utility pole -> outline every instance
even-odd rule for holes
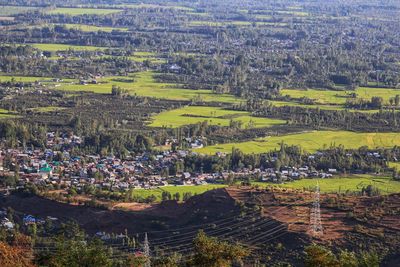
[[[146,258],[146,262],[144,266],[145,267],[151,267],[150,254],[150,250],[149,243],[147,235],[147,233],[145,233],[144,244],[144,253]]]
[[[320,203],[320,188],[318,182],[316,188],[314,195],[314,199],[311,210],[310,215],[310,232],[312,236],[318,236],[323,235],[323,229],[321,220]]]

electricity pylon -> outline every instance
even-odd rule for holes
[[[321,220],[320,201],[320,188],[318,182],[316,188],[314,195],[314,199],[311,210],[310,215],[310,231],[313,236],[319,236],[323,234],[323,229]]]
[[[144,249],[144,254],[146,258],[146,264],[145,262],[144,267],[149,267],[151,266],[150,255],[150,248],[148,239],[147,234],[148,233],[145,233],[144,244],[143,251]]]

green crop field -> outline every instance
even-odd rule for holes
[[[49,112],[60,111],[66,108],[63,107],[49,106],[45,107],[40,107],[28,109],[34,112],[43,113]]]
[[[19,82],[32,83],[36,82],[49,83],[69,83],[75,80],[72,79],[64,79],[60,81],[56,81],[54,78],[48,77],[25,76],[18,76],[4,75],[0,75],[0,82],[12,82],[10,81]]]
[[[222,144],[197,149],[196,152],[207,154],[213,154],[220,152],[230,153],[232,148],[236,148],[248,154],[253,153],[264,153],[279,148],[281,143],[283,142],[288,145],[296,145],[300,146],[305,150],[309,152],[314,152],[321,149],[328,148],[333,145],[337,146],[342,145],[346,148],[352,149],[356,149],[362,146],[368,146],[369,148],[386,147],[391,147],[400,145],[399,133],[358,133],[347,131],[314,131],[304,133],[267,137],[261,138],[246,142]]]
[[[398,170],[399,172],[400,170],[400,162],[389,162],[388,164],[390,168],[394,168]]]
[[[192,195],[201,194],[207,191],[209,191],[215,189],[226,187],[226,185],[210,184],[209,185],[189,186],[166,186],[154,189],[133,189],[132,192],[132,196],[146,198],[152,195],[154,195],[157,199],[157,201],[161,201],[162,193],[163,191],[171,193],[172,196],[177,193],[181,194],[180,195],[180,200],[182,200],[184,192],[185,193],[192,193]]]
[[[293,98],[299,99],[304,97],[315,100],[319,104],[331,104],[336,105],[345,104],[348,97],[350,93],[356,93],[357,97],[362,99],[369,100],[374,96],[383,98],[384,102],[388,102],[390,98],[400,95],[400,89],[375,88],[371,87],[360,87],[353,91],[340,91],[326,90],[310,89],[306,90],[290,89],[285,89],[280,92],[282,96],[288,95]]]
[[[292,182],[288,182],[283,184],[279,184],[259,182],[255,182],[251,184],[258,185],[262,187],[273,185],[277,187],[299,189],[314,190],[318,182],[321,192],[326,193],[347,192],[345,191],[360,192],[363,187],[370,185],[377,187],[383,194],[400,193],[400,182],[393,180],[389,177],[385,177],[369,175],[354,175],[350,177],[339,178],[313,179],[307,179],[297,180]]]
[[[89,51],[104,50],[108,48],[104,47],[86,46],[73,45],[63,44],[54,44],[40,43],[37,43],[33,44],[28,44],[33,47],[43,51],[55,52],[60,51],[65,51],[70,49],[78,51]]]
[[[25,12],[33,11],[37,9],[36,7],[22,6],[14,6],[0,5],[0,16],[10,16],[22,13],[27,13]]]
[[[128,28],[107,27],[90,25],[80,24],[58,24],[60,25],[64,25],[66,28],[71,29],[75,29],[86,32],[94,32],[101,31],[105,32],[120,31],[128,31]]]
[[[98,93],[107,94],[111,94],[112,85],[120,86],[122,88],[126,90],[131,94],[140,96],[151,97],[162,99],[181,100],[186,100],[190,101],[196,99],[207,102],[240,103],[242,100],[231,95],[225,94],[215,94],[210,90],[200,90],[180,89],[178,85],[157,82],[154,77],[155,73],[151,71],[145,71],[125,76],[116,76],[100,79],[98,84],[81,85],[77,83],[73,84],[65,84],[57,88],[58,90],[73,91],[88,91]]]
[[[240,121],[242,129],[251,128],[261,128],[276,125],[285,124],[287,121],[273,119],[253,117],[249,112],[228,110],[222,108],[202,106],[187,106],[182,108],[166,111],[157,115],[152,118],[152,123],[148,126],[157,127],[162,127],[175,128],[190,124],[194,124],[207,121],[209,125],[229,126],[231,120],[236,121]]]
[[[16,118],[18,117],[15,113],[11,113],[10,111],[0,108],[0,119]]]
[[[57,8],[50,10],[46,11],[47,14],[62,14],[74,16],[87,14],[90,15],[106,15],[116,13],[123,11],[122,9],[108,9],[88,8]]]

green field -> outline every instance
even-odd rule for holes
[[[299,189],[314,190],[318,182],[321,192],[326,193],[334,193],[339,192],[343,193],[347,191],[360,192],[362,188],[367,186],[372,185],[380,189],[382,193],[387,194],[396,193],[400,192],[400,181],[395,181],[388,177],[384,177],[368,175],[353,175],[355,176],[340,178],[312,179],[304,179],[277,185],[273,183],[255,182],[251,184],[258,185],[262,187],[273,185],[277,187]]]
[[[73,79],[64,79],[61,81],[55,81],[54,78],[49,77],[45,77],[25,76],[18,76],[4,75],[0,75],[0,82],[9,82],[13,80],[15,82],[19,82],[32,83],[36,82],[55,83],[68,83],[73,81]]]
[[[25,12],[33,11],[37,9],[36,7],[22,6],[16,6],[0,5],[0,16],[10,16],[22,13],[27,13]]]
[[[230,153],[233,147],[239,149],[247,154],[254,153],[265,153],[279,148],[281,143],[283,142],[288,145],[296,145],[301,146],[306,152],[314,152],[321,149],[328,148],[332,145],[338,146],[342,144],[345,148],[352,149],[356,149],[362,146],[368,146],[369,148],[386,147],[391,147],[400,145],[399,133],[358,133],[347,131],[314,131],[304,133],[267,137],[256,139],[248,142],[223,144],[206,147],[196,150],[196,152],[207,154],[213,154],[220,152]]]
[[[200,100],[206,102],[210,102],[239,103],[241,100],[230,95],[226,94],[215,94],[210,90],[200,90],[180,89],[179,85],[157,82],[154,77],[155,73],[151,71],[145,71],[125,76],[113,76],[100,79],[98,84],[81,85],[77,83],[73,84],[65,84],[57,88],[58,90],[73,91],[88,91],[98,93],[107,94],[111,94],[112,85],[120,86],[122,88],[126,90],[131,94],[140,96],[151,97],[162,99],[181,100],[186,100],[190,101],[194,99]]]
[[[162,193],[164,191],[171,193],[172,196],[177,193],[181,194],[180,195],[180,200],[182,200],[184,192],[185,193],[192,193],[192,195],[201,194],[207,191],[209,191],[215,189],[226,187],[226,185],[210,184],[209,185],[189,186],[166,186],[155,189],[133,189],[132,192],[132,196],[143,197],[141,198],[146,198],[152,195],[156,196],[157,200],[157,201],[161,201]]]
[[[285,96],[288,95],[292,98],[299,99],[304,97],[315,100],[316,103],[321,104],[341,105],[345,104],[348,97],[350,93],[356,93],[357,97],[365,100],[369,100],[374,96],[378,97],[382,97],[385,103],[388,103],[389,99],[395,97],[396,95],[400,95],[400,89],[375,88],[371,87],[359,87],[354,91],[339,91],[327,90],[309,89],[305,90],[293,89],[287,89],[281,90],[281,95]]]
[[[155,127],[160,127],[177,128],[186,125],[195,124],[207,121],[209,125],[225,126],[229,126],[231,120],[241,122],[241,128],[245,129],[252,128],[261,128],[276,125],[285,124],[287,121],[273,119],[253,117],[249,112],[228,110],[222,108],[202,106],[187,106],[182,108],[166,111],[157,115],[152,118],[152,123],[148,126]]]
[[[43,51],[55,52],[60,51],[66,51],[72,49],[72,50],[81,51],[89,51],[104,50],[108,48],[104,47],[86,46],[73,45],[63,44],[56,44],[40,43],[36,43],[34,44],[28,44],[33,47]]]
[[[19,117],[15,114],[10,112],[10,111],[0,108],[0,119],[4,119],[13,118]]]
[[[62,25],[69,29],[75,29],[86,32],[94,32],[101,31],[105,32],[120,31],[127,31],[130,29],[126,28],[108,27],[99,26],[80,24],[60,24],[58,25]]]
[[[62,14],[74,16],[87,14],[90,15],[106,15],[116,13],[123,11],[122,9],[108,9],[88,8],[54,8],[56,9],[49,10],[44,13],[51,14]]]
[[[400,162],[389,162],[388,165],[390,168],[394,168],[398,170],[399,172],[400,170]]]
[[[34,112],[43,113],[49,112],[60,111],[66,108],[63,107],[49,106],[45,107],[30,108],[29,110]]]

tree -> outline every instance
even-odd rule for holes
[[[189,261],[188,266],[220,267],[226,267],[231,266],[233,262],[237,262],[240,261],[250,253],[241,246],[236,244],[230,244],[227,242],[221,241],[214,237],[209,237],[202,231],[200,231],[194,240],[194,248],[195,254],[191,260]]]
[[[305,261],[305,266],[308,267],[340,267],[340,265],[334,254],[329,250],[323,247],[316,245],[310,245],[312,246],[308,246],[305,250],[306,254]]]
[[[0,242],[0,266],[5,267],[16,267],[14,266],[23,267],[32,267],[34,266],[31,261],[32,257],[31,240],[29,237],[19,234],[17,234],[13,241],[11,245],[4,242]]]

